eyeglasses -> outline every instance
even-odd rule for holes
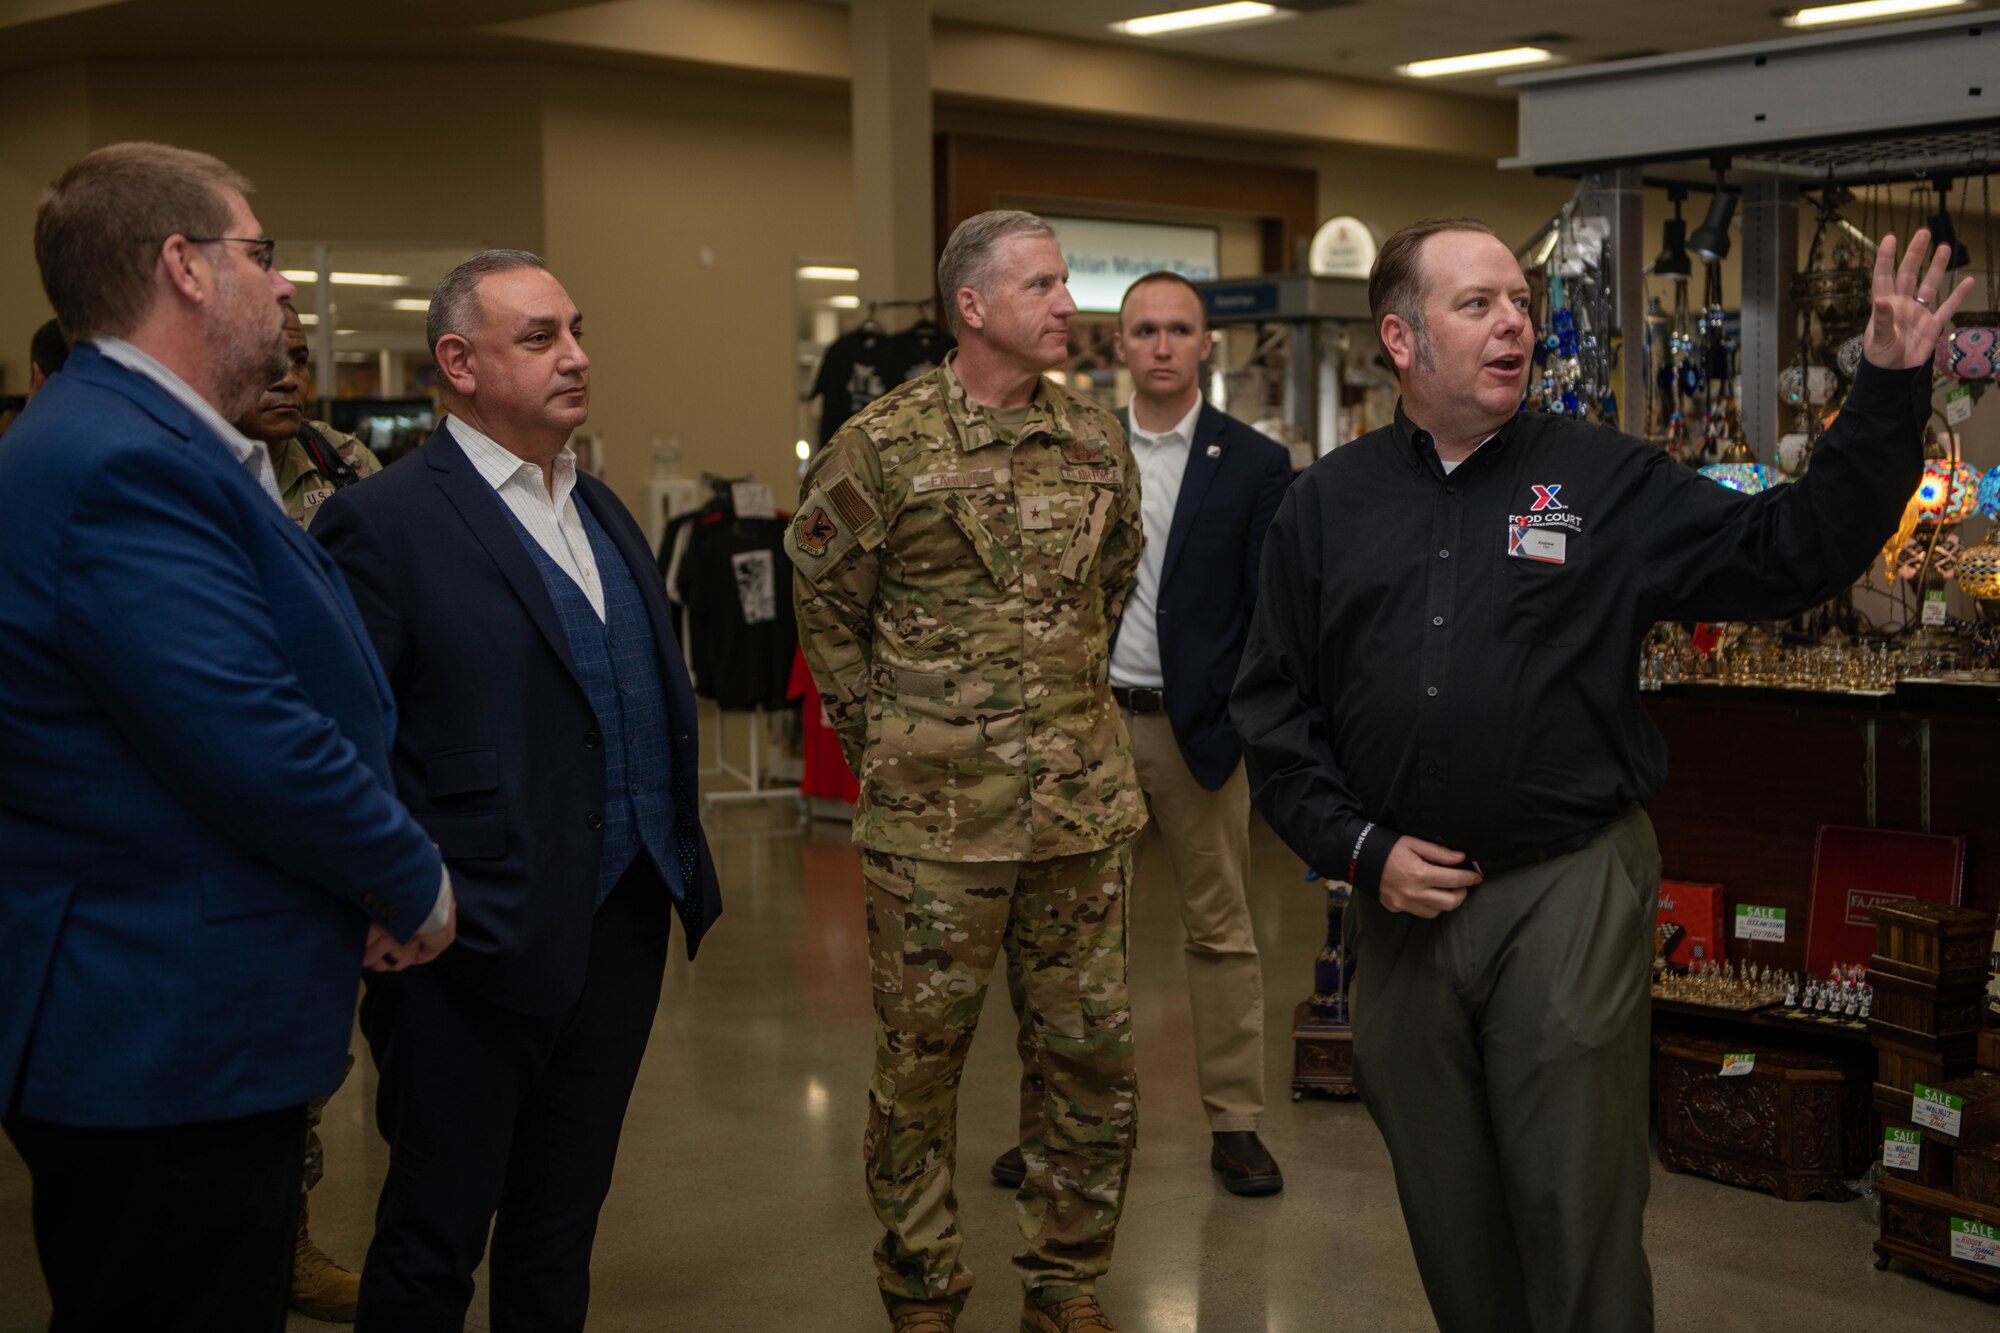
[[[183,238],[194,244],[210,244],[234,241],[251,247],[250,256],[260,269],[268,273],[272,269],[277,241],[267,238],[229,237],[225,236],[205,238],[188,236]]]

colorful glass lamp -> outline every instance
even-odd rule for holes
[[[1699,471],[1701,475],[1729,489],[1746,494],[1757,494],[1771,486],[1770,470],[1763,465],[1752,463],[1717,463],[1702,467]]]
[[[1915,497],[1918,524],[1954,524],[1976,513],[1981,480],[1976,470],[1966,464],[1948,459],[1927,460]]]
[[[2000,465],[1996,465],[1985,474],[1979,481],[1976,493],[1975,504],[1978,512],[1989,519],[2000,520]]]

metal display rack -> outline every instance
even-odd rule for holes
[[[1767,456],[1781,434],[1776,376],[1789,361],[1797,322],[1789,285],[1798,261],[1798,205],[1802,187],[1911,183],[1921,177],[1983,175],[2000,169],[2000,9],[1506,78],[1501,85],[1517,90],[1520,152],[1499,166],[1573,178],[1596,177],[1613,228],[1609,242],[1619,333],[1627,350],[1645,345],[1643,190],[1673,185],[1711,189],[1717,162],[1726,158],[1731,183],[1741,186],[1742,425],[1751,445]],[[1628,351],[1621,363],[1619,394],[1628,418],[1645,400],[1645,359]]]

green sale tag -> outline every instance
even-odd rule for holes
[[[1786,932],[1786,909],[1738,903],[1735,910],[1734,938],[1778,942],[1783,942]]]
[[[1972,1219],[1952,1217],[1950,1221],[1950,1252],[1953,1259],[2000,1268],[2000,1228]]]
[[[1955,1138],[1961,1133],[1963,1098],[1917,1082],[1913,1088],[1911,1120],[1918,1125]]]

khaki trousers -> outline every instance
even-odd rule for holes
[[[1640,1232],[1650,1176],[1648,1139],[1649,987],[1660,861],[1650,820],[1636,807],[1579,851],[1495,877],[1472,889],[1460,908],[1429,920],[1387,911],[1373,894],[1357,894],[1344,920],[1354,971],[1352,996],[1355,1072],[1362,1098],[1388,1143],[1409,1238],[1441,1333],[1640,1333],[1653,1327],[1652,1286]]]
[[[1165,845],[1179,895],[1199,1089],[1212,1132],[1258,1130],[1265,1103],[1262,970],[1246,897],[1250,803],[1247,775],[1241,762],[1221,788],[1210,792],[1191,775],[1165,712],[1140,714],[1124,712],[1139,781],[1149,807],[1151,824]],[[1022,1142],[1033,1132],[1042,1094],[1033,1077],[1023,1027]],[[1022,1007],[1019,982],[1010,965],[1009,983],[1018,1015]]]

